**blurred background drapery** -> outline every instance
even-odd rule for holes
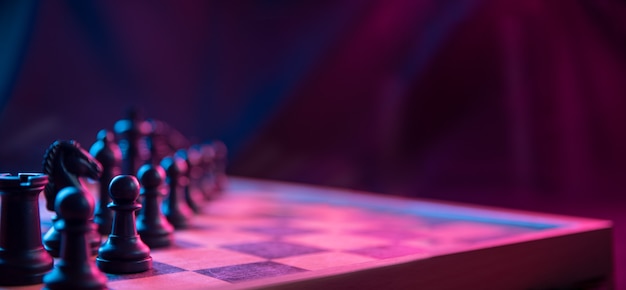
[[[147,116],[164,120],[197,142],[221,138],[230,147],[231,174],[330,185],[388,193],[532,207],[549,198],[564,204],[571,200],[623,200],[626,168],[626,2],[615,0],[502,1],[498,0],[418,1],[399,0],[333,1],[253,1],[245,4],[229,1],[29,1],[0,1],[0,168],[4,171],[38,171],[44,150],[54,139],[76,139],[88,148],[100,128],[111,128],[129,106],[140,106]]]

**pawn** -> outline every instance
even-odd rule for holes
[[[201,209],[199,205],[196,197],[197,193],[196,189],[192,183],[192,172],[197,171],[196,166],[199,156],[195,156],[195,152],[192,150],[179,149],[175,154],[181,158],[184,159],[187,167],[183,175],[186,181],[181,187],[184,197],[184,199],[187,205],[192,211],[193,213],[197,214],[201,213]]]
[[[189,224],[189,217],[191,214],[191,210],[184,203],[180,201],[182,189],[188,181],[186,177],[187,166],[185,160],[177,156],[172,157],[167,157],[162,160],[161,164],[165,171],[167,176],[168,194],[163,206],[163,212],[169,222],[173,225],[175,229],[180,229],[187,228]]]
[[[162,167],[158,165],[145,164],[139,169],[138,176],[142,186],[141,193],[143,206],[137,218],[137,230],[143,242],[147,244],[150,248],[169,247],[173,242],[173,233],[174,229],[164,216],[160,208],[161,200],[163,195],[162,186],[164,181],[165,173]]]
[[[141,206],[137,201],[139,195],[140,187],[136,178],[131,175],[120,175],[113,179],[109,187],[109,191],[112,202],[108,205],[114,212],[112,229],[107,241],[100,248],[95,262],[102,272],[119,274],[143,272],[152,268],[152,260],[148,246],[142,241],[137,233],[137,229],[135,223],[135,211],[139,210]]]
[[[211,145],[212,145],[215,151],[214,166],[215,189],[220,193],[227,187],[228,179],[226,174],[226,170],[228,161],[227,154],[228,156],[228,150],[226,146],[223,142],[218,140],[214,140]]]
[[[66,187],[60,191],[55,201],[55,209],[59,216],[56,226],[61,235],[61,240],[60,259],[56,264],[53,270],[43,278],[45,289],[107,289],[106,283],[107,279],[105,275],[99,271],[90,257],[89,234],[93,228],[89,218],[93,217],[94,203],[92,196],[75,187]]]
[[[213,200],[215,197],[215,187],[213,175],[214,168],[215,150],[211,145],[205,144],[194,146],[193,150],[195,154],[199,155],[198,159],[198,165],[196,171],[191,173],[196,181],[196,187],[201,191],[203,196],[205,200]]]
[[[206,197],[205,191],[203,187],[204,171],[204,163],[203,165],[204,157],[199,146],[195,145],[187,149],[188,176],[189,178],[189,187],[191,192],[195,193],[196,201],[197,201],[198,196],[202,198]]]
[[[122,154],[119,146],[114,141],[114,137],[113,133],[107,130],[100,130],[97,135],[97,140],[91,147],[89,152],[95,159],[99,161],[103,169],[99,181],[99,201],[96,208],[94,221],[98,226],[98,232],[103,235],[108,235],[111,230],[113,213],[106,205],[111,201],[108,192],[108,186],[113,178],[121,173],[121,166]]]

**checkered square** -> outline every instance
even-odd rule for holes
[[[154,260],[158,261],[187,270],[195,270],[228,266],[236,264],[245,264],[263,261],[267,260],[266,259],[256,256],[230,250],[217,248],[201,248],[197,249],[185,249],[161,251],[153,251],[152,256]]]
[[[150,276],[127,280],[109,280],[107,285],[109,289],[122,289],[145,290],[161,290],[184,289],[212,289],[216,287],[224,287],[233,284],[209,276],[189,271],[181,272],[154,276]]]
[[[250,232],[262,234],[270,236],[277,237],[289,235],[294,235],[308,233],[312,233],[318,231],[314,229],[298,228],[289,227],[285,226],[275,226],[271,227],[245,227],[240,230],[246,232]]]
[[[331,268],[341,266],[358,264],[377,260],[377,259],[360,255],[342,252],[323,252],[319,253],[316,253],[273,260],[276,262],[308,270],[318,270]]]
[[[322,245],[326,248],[331,250],[340,251],[362,248],[387,245],[391,242],[388,239],[371,236],[356,235],[338,232],[328,232],[330,233],[309,234],[284,237],[285,241],[311,246]]]
[[[124,280],[131,279],[135,279],[149,277],[174,273],[186,271],[184,269],[163,263],[153,261],[152,265],[152,269],[147,271],[138,273],[121,275],[106,274],[109,281]]]
[[[324,249],[291,243],[278,241],[265,241],[267,242],[247,243],[221,246],[223,248],[268,259],[274,259],[300,255],[325,251]]]
[[[195,272],[229,282],[233,283],[264,278],[279,276],[302,272],[306,271],[306,270],[278,263],[268,261],[266,262],[262,262],[229,266],[216,268],[204,269],[195,271]]]

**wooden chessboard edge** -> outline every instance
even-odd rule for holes
[[[360,265],[349,265],[326,269],[314,272],[307,272],[263,279],[235,284],[220,289],[319,289],[324,288],[345,289],[545,289],[567,287],[575,287],[581,283],[595,281],[605,289],[610,289],[613,283],[612,232],[609,227],[596,230],[523,242],[448,254],[417,258],[410,256],[367,263],[367,268]],[[406,279],[412,276],[417,279]],[[429,273],[422,276],[423,271]]]

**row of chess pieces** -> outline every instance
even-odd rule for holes
[[[226,147],[219,141],[176,149],[185,142],[175,144],[163,136],[163,123],[144,122],[132,117],[115,123],[115,133],[105,130],[99,131],[96,141],[87,153],[76,141],[55,141],[44,153],[43,173],[0,174],[0,192],[2,196],[0,228],[0,286],[14,286],[44,283],[45,289],[106,289],[107,278],[103,273],[123,274],[147,271],[153,267],[149,249],[172,245],[174,229],[186,228],[193,213],[201,213],[201,202],[217,198],[226,184]],[[42,239],[38,197],[43,190],[47,209],[57,214],[52,219],[53,225]],[[150,158],[140,158],[143,145],[150,150]],[[93,196],[98,196],[97,208]],[[102,235],[109,237],[102,243]],[[52,257],[58,257],[56,264]]]

